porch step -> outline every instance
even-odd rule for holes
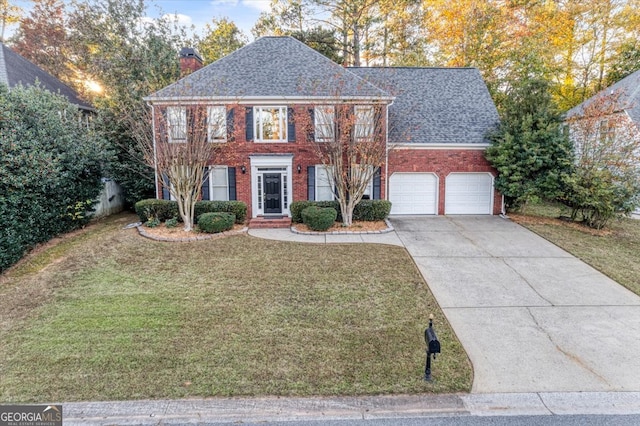
[[[278,228],[289,228],[291,225],[291,217],[279,217],[275,218],[263,217],[258,217],[256,218],[252,218],[249,223],[249,228],[252,229]]]

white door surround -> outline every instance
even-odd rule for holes
[[[277,215],[290,216],[290,211],[289,207],[292,200],[293,189],[292,182],[292,172],[293,154],[283,154],[281,155],[250,155],[251,189],[252,211],[252,219],[270,213],[265,213],[266,202],[265,191],[265,175],[273,176],[280,175],[280,211]]]

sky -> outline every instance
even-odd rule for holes
[[[195,34],[201,34],[206,24],[211,23],[212,19],[226,17],[233,21],[251,41],[253,37],[250,31],[262,11],[269,11],[271,0],[147,0],[150,5],[148,12],[149,17],[157,18],[165,14],[176,14],[180,22],[188,26],[195,25]],[[32,1],[22,0],[10,0],[10,4],[14,4],[22,8],[24,14],[28,14],[32,5]],[[10,26],[7,30],[5,36],[10,37],[15,30],[15,26]]]
[[[226,17],[233,21],[245,34],[250,39],[254,39],[250,31],[262,11],[268,11],[270,8],[270,0],[176,0],[171,1],[163,0],[155,0],[155,4],[161,8],[164,13],[177,14],[181,22],[189,25],[193,24],[196,28],[196,33],[200,33],[206,24],[211,22],[213,18],[219,18]],[[150,17],[159,17],[158,13],[154,11],[153,5],[149,11]]]

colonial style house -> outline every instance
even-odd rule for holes
[[[182,66],[195,71],[173,84],[145,98],[153,110],[156,121],[162,116],[168,125],[154,127],[168,133],[169,140],[184,141],[186,129],[170,124],[185,122],[191,105],[206,106],[210,123],[207,136],[210,143],[223,143],[233,155],[226,155],[223,164],[211,163],[202,194],[203,199],[220,200],[241,200],[247,204],[251,219],[272,215],[289,216],[291,202],[299,200],[326,200],[335,197],[325,170],[313,145],[335,135],[335,116],[340,108],[352,108],[356,128],[376,128],[375,123],[382,123],[388,149],[387,161],[374,175],[364,197],[389,200],[393,203],[392,214],[440,215],[445,214],[499,214],[503,198],[493,188],[495,171],[484,157],[484,151],[489,144],[485,134],[498,123],[498,113],[478,70],[469,68],[344,68],[291,37],[264,37],[199,70],[200,59],[194,50],[182,49],[181,56]],[[169,198],[168,191],[158,182],[157,197]]]

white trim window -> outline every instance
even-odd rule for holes
[[[166,110],[166,118],[168,130],[168,139],[170,143],[186,143],[187,139],[187,114],[186,107],[174,106],[168,106]]]
[[[227,111],[225,106],[217,105],[212,105],[207,107],[208,131],[208,142],[226,142],[227,138]]]
[[[331,174],[332,166],[316,165],[315,168],[316,169],[315,176],[315,201],[331,201],[335,200],[335,196],[334,185],[333,180]]]
[[[363,141],[370,140],[373,138],[375,126],[375,114],[374,107],[370,105],[356,105],[354,108],[355,121],[354,119],[354,139],[357,141]]]
[[[209,170],[209,200],[214,201],[229,201],[229,193],[228,170],[227,166],[212,166]]]
[[[254,107],[254,133],[256,142],[287,142],[287,107],[283,106],[277,106],[273,107],[267,106]]]
[[[332,142],[335,138],[335,107],[330,105],[326,105],[322,106],[316,106],[314,109],[314,126],[315,142]]]
[[[362,166],[357,164],[352,166],[351,173],[357,174],[355,177],[354,175],[355,181],[359,181],[368,175],[370,176],[366,187],[363,193],[363,199],[373,199],[373,184],[374,170],[373,166]]]

